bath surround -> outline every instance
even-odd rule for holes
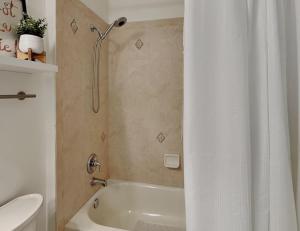
[[[138,22],[130,22],[116,30],[112,30],[108,38],[102,44],[100,64],[100,110],[98,114],[93,113],[91,105],[93,67],[92,56],[97,34],[91,32],[90,28],[92,24],[104,31],[108,27],[107,23],[78,0],[58,0],[57,5],[57,27],[58,65],[62,67],[57,76],[57,224],[58,231],[62,231],[68,222],[100,187],[90,187],[90,181],[92,177],[104,179],[115,179],[168,186],[183,187],[183,167],[181,123],[182,119],[183,85],[183,18],[177,18]],[[86,163],[91,153],[96,153],[98,159],[102,164],[101,171],[93,175],[89,175],[86,170]],[[180,154],[181,161],[179,169],[172,170],[164,167],[164,154]]]

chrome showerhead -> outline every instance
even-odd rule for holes
[[[100,39],[104,40],[114,27],[119,27],[117,28],[124,26],[126,24],[127,20],[127,18],[126,17],[122,17],[114,21],[114,23],[112,23],[102,35],[102,38]]]
[[[118,19],[114,22],[114,26],[116,27],[120,27],[124,26],[127,22],[127,18],[126,17],[122,17]]]

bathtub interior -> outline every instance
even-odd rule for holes
[[[185,211],[183,190],[164,187],[158,187],[146,185],[121,183],[109,185],[109,189],[104,189],[100,197],[96,197],[99,201],[99,206],[95,208],[91,206],[88,212],[89,218],[94,222],[100,225],[126,230],[139,231],[143,230],[164,231],[185,231]]]

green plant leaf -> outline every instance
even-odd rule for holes
[[[37,36],[43,38],[47,29],[48,23],[47,25],[46,20],[45,18],[39,19],[35,19],[32,17],[26,14],[24,17],[16,27],[15,30],[16,34],[20,37],[21,35],[28,34]]]

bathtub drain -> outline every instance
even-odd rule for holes
[[[98,208],[99,204],[99,200],[97,197],[94,201],[93,205],[94,209]]]

